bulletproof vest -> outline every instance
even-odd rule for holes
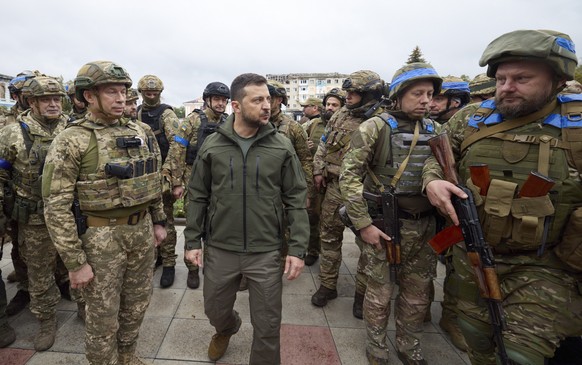
[[[344,106],[338,111],[334,115],[330,121],[328,131],[322,138],[327,148],[327,152],[324,157],[326,173],[332,175],[339,176],[339,172],[342,160],[349,149],[352,134],[364,120],[363,112],[356,114]]]
[[[96,171],[92,173],[80,175],[76,185],[81,210],[96,211],[105,211],[123,207],[130,207],[140,205],[158,198],[161,193],[161,175],[157,164],[157,160],[146,133],[138,124],[128,121],[127,124],[107,127],[96,124],[88,120],[83,120],[76,124],[92,131],[98,152],[98,161]]]
[[[276,128],[278,132],[284,135],[288,138],[290,138],[290,125],[291,123],[290,118],[283,114],[283,112],[281,112],[275,117],[280,120],[276,125],[276,120],[273,120],[273,124]]]
[[[582,141],[582,95],[566,95],[558,97],[559,113],[554,112],[539,120],[514,129],[479,139],[468,148],[458,166],[461,181],[471,184],[469,167],[473,164],[487,164],[490,172],[491,182],[487,195],[476,200],[479,204],[480,220],[483,226],[487,241],[501,250],[505,249],[521,251],[535,250],[541,244],[546,216],[551,218],[546,244],[547,248],[557,244],[571,211],[576,207],[582,206],[582,185],[578,174],[573,173],[572,169],[579,169],[576,165],[582,158],[582,148],[575,141]],[[496,108],[494,100],[484,101],[469,120],[465,138],[475,132],[483,125],[489,126],[503,122],[503,118]],[[532,171],[539,171],[555,181],[551,194],[539,197],[519,198],[518,192]]]
[[[314,146],[311,150],[312,155],[314,155],[317,149],[319,142],[324,134],[325,132],[325,122],[320,116],[319,118],[315,118],[311,120],[311,124],[309,126],[306,131],[309,139],[313,142]]]
[[[25,158],[16,160],[12,170],[13,184],[19,196],[31,202],[42,202],[42,194],[41,189],[42,177],[42,173],[47,153],[51,143],[58,133],[66,128],[63,119],[56,122],[54,129],[50,135],[45,131],[30,117],[23,117],[19,122],[25,148]]]
[[[169,150],[169,142],[166,135],[163,127],[160,122],[161,121],[161,117],[165,110],[170,109],[174,109],[169,105],[165,104],[161,104],[154,109],[144,110],[141,104],[138,109],[138,119],[146,124],[151,127],[154,132],[156,136],[157,141],[161,151],[162,161],[165,161]]]
[[[187,148],[186,157],[186,164],[191,165],[194,163],[197,153],[200,149],[205,139],[216,131],[216,129],[226,121],[227,117],[225,113],[221,114],[220,119],[218,123],[210,123],[207,116],[203,111],[199,109],[194,110],[199,116],[201,122],[198,131],[196,144],[189,144]]]
[[[399,167],[410,153],[410,157],[404,171],[395,188],[395,193],[399,195],[421,195],[422,185],[422,171],[425,161],[431,154],[431,150],[427,140],[435,136],[434,122],[429,119],[423,119],[420,123],[420,134],[415,146],[411,153],[410,152],[411,143],[413,139],[415,122],[409,121],[398,121],[394,116],[384,113],[378,117],[383,121],[383,127],[380,131],[379,139],[376,143],[377,148],[374,153],[374,157],[371,163],[371,169],[384,186],[390,186],[392,179],[397,172]]]

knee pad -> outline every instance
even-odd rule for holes
[[[546,365],[546,360],[544,356],[530,349],[520,345],[505,341],[505,345],[507,354],[511,364],[520,365]]]
[[[491,331],[489,324],[473,319],[460,312],[458,315],[458,324],[465,338],[467,345],[474,351],[480,353],[493,353],[495,350],[495,346],[492,340]]]

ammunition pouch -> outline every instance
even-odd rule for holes
[[[108,163],[105,166],[105,173],[111,176],[114,176],[120,179],[128,179],[133,177],[134,175],[133,165],[127,165],[123,166],[118,164],[114,164]]]
[[[38,214],[42,217],[44,208],[43,200],[35,201],[19,197],[16,196],[13,209],[11,214],[11,218],[16,221],[20,224],[28,224],[31,214]]]
[[[582,271],[582,241],[581,237],[582,233],[582,207],[579,207],[573,211],[567,224],[561,241],[554,250],[556,256],[564,262],[571,269],[578,272]]]

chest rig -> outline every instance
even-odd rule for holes
[[[487,195],[478,200],[480,204],[480,217],[488,243],[500,250],[525,251],[538,249],[542,243],[549,247],[559,243],[560,235],[567,223],[571,212],[582,205],[582,186],[579,175],[582,170],[582,95],[559,95],[556,101],[544,107],[553,110],[548,113],[541,112],[541,117],[511,129],[491,134],[482,131],[513,121],[503,119],[496,109],[494,100],[488,100],[482,103],[469,120],[464,139],[472,143],[464,143],[461,148],[464,155],[459,165],[459,171],[462,181],[470,181],[469,167],[473,164],[484,163],[488,165],[491,177],[491,183]],[[555,181],[551,193],[540,197],[520,198],[518,192],[532,171],[537,171]]]
[[[161,122],[161,117],[165,110],[170,109],[174,109],[169,105],[165,104],[161,104],[154,109],[144,110],[141,105],[138,111],[141,121],[147,124],[153,130],[160,148],[161,153],[162,157],[162,161],[165,161],[169,150],[169,142],[165,133],[165,131]]]
[[[226,114],[222,113],[218,122],[216,123],[211,123],[208,118],[205,112],[199,109],[193,110],[199,115],[201,124],[200,125],[197,134],[196,144],[190,143],[187,148],[186,159],[186,164],[191,165],[194,163],[197,153],[202,145],[204,141],[207,137],[215,132],[217,128],[225,122],[227,118]]]
[[[143,129],[133,122],[128,122],[124,125],[110,126],[106,127],[87,120],[77,124],[91,130],[97,147],[98,159],[96,172],[87,174],[81,174],[76,186],[81,209],[91,211],[101,211],[124,207],[136,206],[153,200],[161,195],[161,176],[157,162],[157,156],[153,153],[152,141],[148,141],[148,137]]]

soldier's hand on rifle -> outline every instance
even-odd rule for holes
[[[382,231],[372,224],[360,230],[360,235],[363,241],[369,244],[374,245],[376,249],[380,250],[382,247],[381,240],[389,241],[392,239]]]
[[[468,196],[464,192],[455,185],[445,180],[432,180],[426,187],[426,192],[431,204],[437,208],[443,214],[450,217],[455,225],[459,225],[459,221],[453,205],[450,198],[455,195],[465,200]]]
[[[326,187],[326,185],[324,177],[321,175],[315,175],[314,178],[314,184],[317,191],[321,191],[322,187]]]

